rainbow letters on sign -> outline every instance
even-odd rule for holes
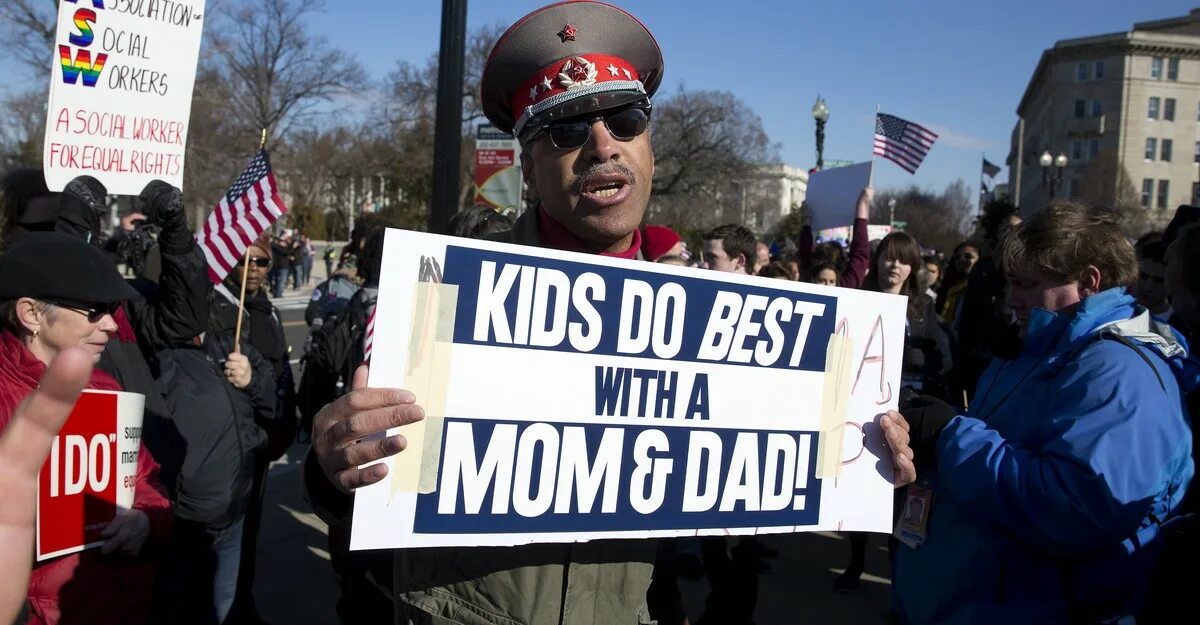
[[[70,46],[61,44],[58,46],[64,84],[77,84],[81,75],[84,87],[95,87],[102,72],[108,55],[104,53],[98,53],[93,63],[90,50],[85,49],[94,42],[95,36],[92,26],[97,20],[97,15],[94,10],[86,8],[77,8],[72,19],[79,33],[70,33],[68,40],[71,45],[80,47],[75,50]],[[104,9],[104,0],[92,0],[93,8]],[[66,0],[75,4],[78,0]]]

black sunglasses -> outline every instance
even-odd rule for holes
[[[249,259],[254,266],[261,268],[267,268],[271,265],[271,260],[266,257],[249,257]]]
[[[628,141],[645,132],[649,124],[651,108],[645,104],[641,104],[560,121],[551,122],[533,131],[526,141],[532,142],[540,132],[547,132],[554,146],[561,150],[572,150],[580,148],[586,144],[592,135],[592,124],[599,120],[603,120],[608,132],[615,138],[622,141]]]
[[[99,304],[81,305],[52,301],[47,302],[58,307],[68,309],[83,314],[90,323],[98,323],[105,315],[115,315],[122,303],[118,302]]]

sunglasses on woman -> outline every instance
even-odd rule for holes
[[[554,146],[561,150],[571,150],[578,149],[585,145],[591,137],[593,124],[602,119],[608,131],[616,140],[629,141],[646,131],[648,126],[651,108],[644,104],[631,106],[549,123],[540,127],[531,133],[527,141],[532,142],[540,132],[547,132]]]
[[[117,302],[102,304],[81,305],[50,301],[49,303],[55,306],[77,312],[84,315],[90,323],[98,323],[105,315],[114,315],[120,307],[121,303]]]
[[[267,268],[271,265],[271,260],[266,257],[249,257],[251,264],[259,268]]]

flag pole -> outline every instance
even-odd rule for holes
[[[263,128],[261,131],[260,142],[260,150],[264,150],[267,140],[267,129]]]
[[[873,175],[876,157],[874,147],[872,149],[872,156],[869,174],[868,186],[873,186]],[[878,116],[880,112],[880,107],[877,103],[876,112],[876,117],[873,121],[878,125]],[[874,145],[875,130],[873,128],[873,134],[872,145]]]
[[[240,291],[238,312],[235,331],[234,352],[240,354],[240,340],[243,320],[246,291],[246,284],[250,262],[250,246],[247,246],[243,262],[242,278]]]

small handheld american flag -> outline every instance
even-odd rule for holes
[[[369,364],[373,349],[373,343],[377,305],[372,305],[368,315],[364,336],[364,364]]]
[[[919,125],[889,114],[877,113],[874,141],[874,154],[891,160],[911,174],[915,173],[937,138],[937,134]]]
[[[198,239],[207,261],[210,280],[218,285],[242,259],[248,247],[288,209],[280,197],[266,150],[260,150],[250,161],[245,169],[210,214]]]

